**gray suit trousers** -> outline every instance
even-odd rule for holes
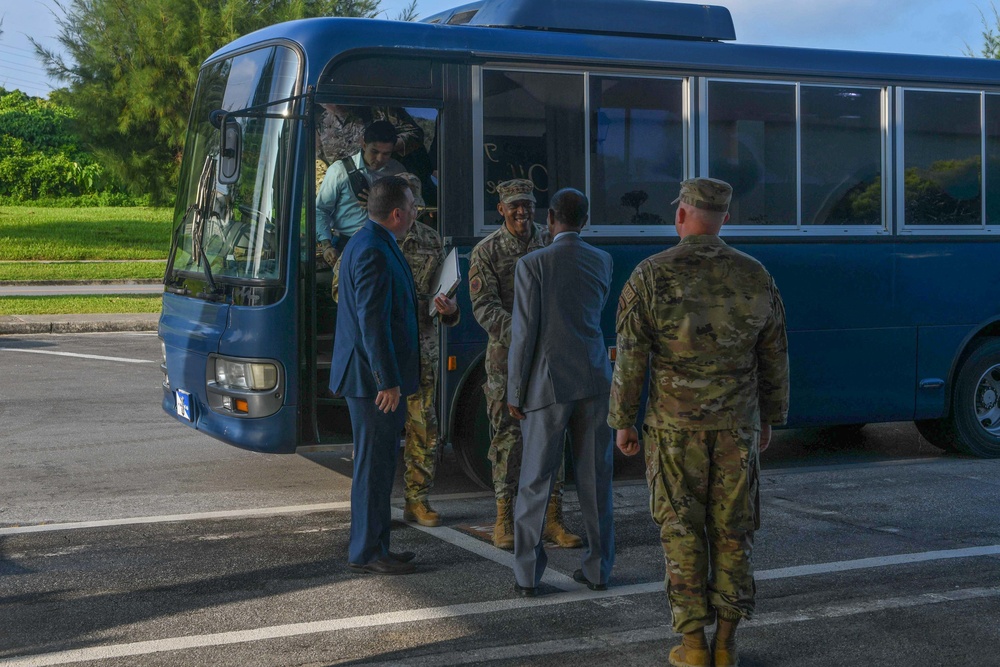
[[[522,424],[523,450],[519,486],[514,515],[515,559],[514,573],[517,583],[524,587],[537,587],[548,562],[541,538],[547,505],[562,462],[565,432],[570,435],[576,484],[586,537],[586,547],[582,561],[583,573],[591,583],[607,584],[614,561],[614,535],[612,497],[613,447],[611,428],[607,425],[608,399],[605,394],[566,403],[556,403],[537,410],[526,412]]]

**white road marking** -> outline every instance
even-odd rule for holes
[[[78,649],[38,655],[0,659],[0,665],[15,667],[42,667],[190,649],[234,644],[304,635],[395,625],[565,604],[647,592],[647,584],[614,588],[603,592],[575,591],[528,599],[523,598],[435,607],[319,621],[266,627],[249,630],[186,636],[165,639]],[[473,649],[397,662],[395,664],[421,666],[444,665],[560,653],[665,639],[673,634],[667,625],[640,630],[525,645],[514,645],[488,649]],[[786,624],[973,599],[1000,597],[1000,587],[968,589],[809,608],[792,612],[761,613],[745,625],[749,628],[764,625]]]
[[[42,354],[99,360],[124,362],[127,363],[155,363],[154,361],[145,359],[137,359],[85,354],[62,352],[45,350],[0,347],[0,351]]]
[[[397,660],[392,664],[402,667],[434,667],[531,658],[569,653],[580,654],[640,643],[674,641],[675,635],[668,624],[652,627],[557,640],[457,651]],[[1000,596],[1000,588],[978,588],[952,591],[941,594],[924,594],[915,596],[884,599],[852,604],[813,607],[793,612],[760,613],[744,625],[744,632],[760,626],[779,625],[848,616],[881,611],[901,609],[940,603]],[[362,664],[378,664],[376,661]]]
[[[512,570],[514,566],[514,555],[474,537],[448,527],[437,527],[431,528],[410,523],[410,527],[433,536],[447,543],[460,548]],[[563,590],[573,591],[586,590],[585,586],[576,582],[571,577],[556,571],[548,567],[542,577],[542,582]],[[392,517],[398,520],[402,520],[403,512],[400,508],[393,508]]]
[[[0,659],[0,664],[21,667],[56,665],[249,642],[303,635],[385,626],[587,601],[613,600],[630,596],[663,592],[662,581],[614,587],[602,592],[590,591],[567,576],[549,569],[543,581],[565,591],[536,598],[521,598],[462,604],[257,628],[248,630],[187,636],[86,648],[38,655]],[[750,625],[797,622],[953,601],[1000,596],[1000,587],[968,589],[828,606],[820,608],[758,615]],[[970,558],[1000,555],[1000,544],[976,547],[895,555],[763,570],[756,573],[757,580],[773,580],[957,558]],[[661,639],[670,632],[664,627],[593,637],[544,642],[523,647],[511,646],[485,650],[507,652],[495,657],[476,651],[425,657],[404,663],[418,665],[447,665],[465,662],[557,653],[604,646],[604,641],[631,643]],[[5,528],[0,529],[0,536],[5,535],[94,527],[222,518],[245,517],[349,509],[350,502],[331,503],[230,511]],[[513,566],[513,555],[451,528],[429,528],[410,524],[414,528],[508,568]],[[481,497],[488,493],[442,495],[437,499]],[[393,518],[402,519],[402,509],[393,507]]]
[[[100,527],[147,524],[225,518],[235,518],[258,517],[286,514],[349,509],[350,501],[330,503],[253,509],[204,512],[200,513],[167,515],[64,523],[44,524],[0,528],[0,536],[82,529]]]

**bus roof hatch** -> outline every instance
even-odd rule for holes
[[[467,24],[479,26],[528,29],[595,34],[606,34],[685,39],[708,41],[736,40],[735,30],[729,10],[721,6],[640,0],[576,0],[569,2],[562,0],[484,0]],[[474,5],[469,4],[460,9],[472,9]]]

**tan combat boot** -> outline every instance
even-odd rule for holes
[[[439,513],[433,510],[426,499],[419,500],[406,500],[403,517],[405,521],[416,523],[422,526],[431,527],[435,527],[441,525],[441,519]]]
[[[714,646],[713,651],[715,667],[738,667],[738,657],[735,635],[739,619],[732,620],[719,617],[716,632],[713,641]]]
[[[703,627],[697,631],[684,634],[681,644],[672,648],[668,656],[669,664],[675,667],[711,667],[711,656]]]
[[[563,523],[562,506],[562,498],[560,494],[553,494],[550,498],[547,509],[545,526],[542,536],[543,541],[550,543],[562,548],[579,548],[583,546],[583,540],[578,536],[568,531]]]
[[[493,543],[496,547],[507,550],[513,550],[514,546],[513,517],[513,503],[511,498],[502,498],[497,500],[497,513],[493,536]]]

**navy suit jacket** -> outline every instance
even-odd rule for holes
[[[515,285],[508,366],[508,402],[527,411],[543,408],[554,403],[565,403],[610,393],[612,372],[601,327],[601,315],[609,296],[612,276],[612,258],[608,253],[585,242],[576,234],[567,234],[542,249],[531,252],[518,260],[515,270]]]
[[[392,234],[374,221],[368,220],[364,227],[351,238],[345,247],[341,261],[338,313],[329,388],[336,394],[349,397],[375,397],[379,391],[399,386],[403,397],[415,393],[419,383],[419,353],[415,290],[411,272]]]

